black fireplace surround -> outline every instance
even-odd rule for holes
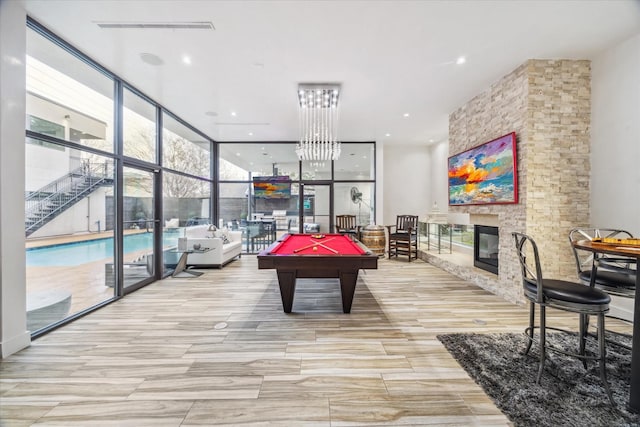
[[[478,225],[474,225],[474,266],[497,275],[498,273],[498,261],[499,245],[498,228],[496,227]]]

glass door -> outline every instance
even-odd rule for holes
[[[158,172],[125,166],[123,170],[123,272],[124,288],[136,288],[149,282],[155,277],[155,260],[157,255],[154,250],[155,235],[158,231],[159,218],[155,208],[155,190]]]
[[[301,184],[302,193],[300,209],[301,215],[301,219],[300,223],[304,225],[301,232],[306,233],[331,233],[333,229],[332,210],[333,212],[332,201],[332,188],[331,184]]]

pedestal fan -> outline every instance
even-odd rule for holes
[[[364,202],[365,206],[370,207],[367,203],[363,201],[362,196],[362,192],[355,186],[350,189],[350,196],[351,200],[354,204],[358,204],[358,223],[362,222],[361,221],[361,206]]]

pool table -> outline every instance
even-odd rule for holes
[[[258,254],[258,269],[276,269],[284,312],[291,313],[297,278],[339,278],[344,313],[350,313],[358,275],[359,269],[377,269],[378,255],[373,253],[358,241],[347,235],[335,234],[285,234],[282,238]]]

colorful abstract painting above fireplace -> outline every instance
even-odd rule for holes
[[[518,203],[516,153],[516,136],[513,132],[455,155],[448,158],[449,205],[511,204]]]

